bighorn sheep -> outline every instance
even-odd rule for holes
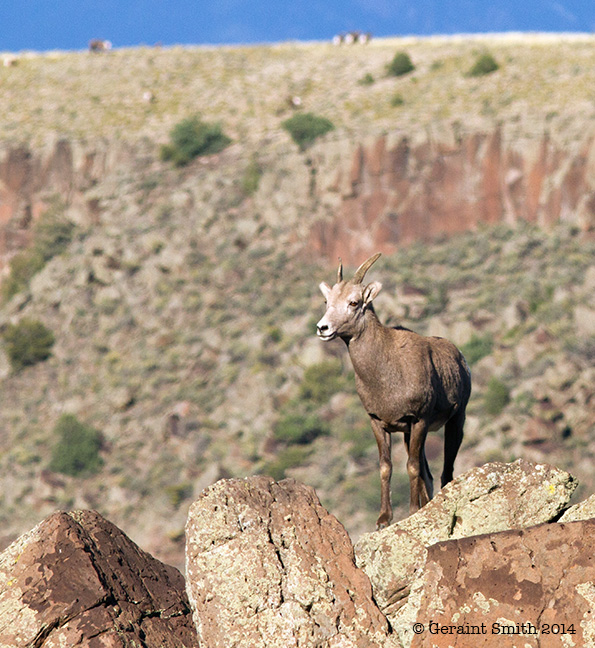
[[[325,281],[319,285],[326,301],[326,312],[317,325],[317,336],[326,341],[339,337],[346,343],[355,373],[357,392],[369,416],[378,447],[381,483],[381,506],[376,528],[387,526],[392,519],[390,481],[392,472],[391,432],[403,432],[408,455],[407,468],[410,485],[410,512],[414,512],[429,501],[433,494],[433,483],[424,448],[427,432],[437,430],[444,425],[444,461],[441,483],[442,487],[452,479],[454,462],[463,437],[465,411],[471,390],[470,372],[462,353],[445,338],[423,336],[402,327],[389,328],[381,324],[371,303],[382,287],[377,281],[364,285],[362,279],[379,256],[378,252],[359,267],[351,280],[343,281],[341,262],[337,274],[337,283],[331,288]]]

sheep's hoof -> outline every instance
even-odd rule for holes
[[[376,525],[376,530],[380,530],[385,528],[389,525],[391,521],[391,517],[387,515],[381,515],[378,519]]]

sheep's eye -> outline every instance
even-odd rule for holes
[[[358,306],[358,302],[356,301],[350,301],[349,305],[354,308]]]

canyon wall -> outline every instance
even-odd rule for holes
[[[332,260],[341,255],[347,263],[355,264],[375,251],[390,253],[401,245],[473,229],[482,224],[529,222],[547,227],[564,220],[587,232],[595,227],[595,141],[590,139],[577,146],[565,149],[556,144],[545,134],[541,140],[515,146],[505,141],[499,129],[489,133],[478,133],[449,141],[437,141],[428,136],[425,141],[413,144],[405,136],[393,142],[389,136],[382,136],[366,145],[357,145],[350,161],[338,169],[333,183],[327,188],[340,194],[341,198],[334,217],[322,219],[312,228],[310,243],[317,252]]]
[[[299,202],[310,222],[306,242],[314,255],[354,264],[375,251],[390,253],[401,245],[473,229],[481,224],[531,222],[547,228],[562,220],[588,232],[595,229],[595,142],[592,137],[566,148],[545,134],[541,139],[517,144],[505,141],[499,128],[491,132],[439,139],[429,134],[414,142],[403,136],[384,135],[361,144],[343,140],[321,143],[304,154],[292,150],[261,152],[267,174],[273,179],[260,185],[257,206]],[[0,271],[7,272],[7,260],[29,241],[31,225],[56,198],[69,207],[69,217],[88,225],[99,224],[106,189],[97,186],[108,177],[115,178],[123,174],[133,175],[147,163],[159,164],[154,146],[103,141],[88,143],[57,140],[36,152],[24,145],[4,145],[0,150]],[[241,165],[246,152],[237,148],[208,168],[237,180],[238,159]],[[271,195],[285,191],[287,197]],[[182,174],[194,173],[192,166]]]

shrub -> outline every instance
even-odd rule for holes
[[[491,54],[487,53],[479,55],[472,67],[468,70],[467,76],[474,77],[483,76],[491,73],[499,69],[499,66]]]
[[[319,436],[327,435],[331,432],[328,424],[323,421],[313,412],[303,412],[297,409],[290,409],[281,417],[274,430],[274,436],[277,441],[289,444],[306,445],[310,443]]]
[[[170,132],[170,143],[161,147],[161,160],[166,161],[171,161],[177,166],[184,166],[197,157],[203,155],[208,155],[220,152],[231,143],[231,139],[224,134],[220,124],[203,122],[198,116],[193,116],[178,123]]]
[[[309,146],[319,137],[334,129],[334,126],[330,120],[312,113],[299,113],[288,119],[282,123],[283,128],[288,131],[293,140],[300,148],[303,151]]]
[[[387,66],[387,71],[390,76],[402,76],[409,73],[415,69],[410,57],[406,52],[398,52]]]
[[[402,106],[405,102],[403,96],[399,93],[395,93],[391,98],[390,102],[391,106],[396,107]]]
[[[13,369],[17,371],[27,366],[31,366],[48,358],[51,354],[51,350],[55,340],[53,333],[37,320],[24,318],[17,324],[11,324],[7,326],[3,334],[6,350]]]
[[[510,391],[507,385],[493,376],[488,383],[484,398],[485,412],[491,415],[499,415],[502,411],[510,401]]]
[[[265,464],[261,470],[261,474],[265,474],[271,476],[274,480],[278,481],[285,478],[287,470],[302,465],[311,453],[311,449],[304,446],[289,446],[279,452],[276,459]]]
[[[372,74],[370,73],[366,73],[358,82],[358,84],[365,86],[371,85],[374,84],[375,80]]]
[[[244,194],[248,196],[252,195],[257,191],[263,172],[262,168],[257,159],[253,158],[246,168],[242,177],[241,183]]]
[[[100,433],[90,426],[83,424],[74,416],[70,414],[64,414],[59,419],[54,429],[54,434],[58,435],[58,440],[52,451],[50,470],[75,477],[93,474],[99,471],[103,463],[99,453],[102,443]]]
[[[489,334],[481,337],[474,335],[471,338],[468,342],[460,347],[463,354],[466,360],[470,365],[474,364],[491,353],[493,348],[493,337]]]
[[[303,380],[300,389],[300,396],[305,400],[310,400],[318,404],[324,404],[336,393],[345,388],[346,382],[341,369],[341,363],[336,360],[329,360],[309,366],[305,371]]]

